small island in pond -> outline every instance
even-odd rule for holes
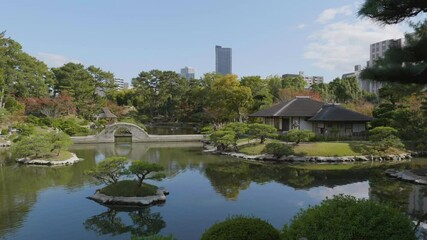
[[[48,165],[52,166],[63,165],[70,165],[81,160],[73,153],[67,151],[68,147],[72,144],[71,138],[63,132],[56,132],[52,131],[52,132],[41,133],[24,136],[20,136],[11,147],[13,156],[15,156],[18,163],[34,165]]]
[[[118,205],[125,206],[144,206],[166,202],[166,197],[169,193],[164,189],[144,182],[144,180],[150,179],[155,180],[161,180],[166,176],[159,172],[165,170],[162,166],[158,164],[146,162],[141,160],[133,161],[129,167],[127,168],[128,159],[124,157],[109,157],[101,162],[93,169],[86,173],[99,181],[108,185],[96,191],[95,194],[87,198],[107,206],[114,206]],[[137,178],[135,179],[120,180],[124,176],[134,176]]]

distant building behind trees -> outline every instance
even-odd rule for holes
[[[195,79],[195,69],[190,67],[185,66],[187,67],[182,68],[180,72],[180,76],[188,80]]]

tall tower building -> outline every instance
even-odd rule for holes
[[[385,52],[392,47],[402,47],[404,43],[404,39],[388,39],[390,40],[385,40],[380,42],[374,43],[370,45],[370,59],[367,67],[371,67],[375,65],[375,61],[385,56]]]
[[[231,74],[232,72],[232,49],[230,48],[223,48],[220,46],[215,46],[216,67],[216,73],[218,73],[224,75]]]
[[[185,67],[181,69],[181,71],[180,76],[186,78],[187,80],[194,79],[195,77],[195,69],[190,67]]]

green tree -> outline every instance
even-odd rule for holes
[[[0,108],[4,108],[7,99],[34,97],[43,97],[48,95],[48,87],[52,85],[53,81],[53,76],[46,65],[42,62],[24,52],[21,45],[12,39],[5,36],[5,32],[1,32],[0,35]]]
[[[251,217],[236,216],[215,224],[205,231],[201,238],[203,240],[221,240],[226,239],[241,240],[245,240],[249,239],[254,240],[279,240],[280,238],[279,232],[269,223],[257,218]]]
[[[279,158],[283,156],[292,155],[294,152],[291,146],[288,145],[283,143],[275,142],[271,142],[266,145],[264,151],[265,153],[274,155],[275,157]]]
[[[385,24],[395,24],[403,21],[408,18],[419,15],[420,13],[427,12],[427,3],[424,1],[402,0],[401,1],[389,0],[383,0],[379,1],[375,0],[366,0],[359,11],[359,15],[368,17]]]
[[[409,218],[397,209],[385,204],[379,204],[371,200],[361,199],[354,198],[356,197],[339,195],[332,198],[324,200],[320,205],[313,206],[299,212],[293,219],[290,225],[284,225],[282,239],[299,239],[303,238],[312,239],[346,239],[350,240],[363,239],[417,239],[413,230],[414,225]]]
[[[132,79],[132,85],[134,86],[137,96],[139,96],[137,108],[142,112],[150,114],[150,116],[157,116],[176,117],[178,109],[178,107],[182,97],[188,89],[188,81],[180,76],[175,72],[169,71],[152,70],[148,72],[142,71],[137,77]]]
[[[356,100],[361,97],[362,97],[362,92],[360,88],[359,84],[356,78],[354,77],[350,77],[352,78],[346,78],[342,79],[338,78],[334,79],[333,81],[329,83],[329,88],[331,92],[335,102],[347,103]]]
[[[392,48],[387,51],[384,58],[377,62],[374,67],[365,69],[361,74],[361,77],[378,81],[427,84],[427,20],[423,20],[413,25],[415,32],[406,36],[405,46]],[[372,0],[366,0],[359,11],[360,16],[368,17],[383,24],[395,24],[423,13],[427,12],[427,5],[425,1],[417,1],[405,0],[401,1],[387,0],[378,1]]]
[[[106,184],[108,184],[117,183],[119,180],[123,175],[127,175],[129,172],[127,168],[126,167],[127,162],[128,164],[128,159],[125,157],[121,157],[116,156],[112,157],[109,157],[99,163],[95,168],[88,171],[85,173]]]
[[[333,98],[334,100],[333,94],[330,89],[329,84],[323,83],[314,83],[311,87],[312,90],[320,95],[323,100],[327,102],[332,102]]]
[[[14,156],[18,158],[26,157],[31,158],[37,158],[46,156],[50,154],[52,150],[53,145],[48,136],[44,134],[37,134],[35,135],[31,135],[23,137],[18,141],[13,144],[11,148],[11,151]]]
[[[117,86],[115,84],[114,78],[114,74],[110,72],[105,71],[98,67],[92,65],[87,68],[87,70],[94,80],[95,86],[95,88],[103,91],[107,95],[115,90]]]
[[[275,101],[279,99],[279,93],[282,88],[282,79],[280,76],[274,75],[276,76],[271,76],[267,77],[266,81],[268,82],[269,91],[270,93],[273,97]]]
[[[404,146],[401,141],[397,136],[398,132],[397,130],[391,127],[378,127],[374,128],[369,131],[370,137],[369,135],[369,140],[373,142],[373,146],[376,151],[383,152],[390,148],[401,148]]]
[[[59,68],[53,68],[52,70],[55,75],[56,80],[55,87],[55,92],[60,92],[65,90],[74,100],[78,114],[84,118],[89,119],[93,117],[96,112],[100,109],[103,103],[100,96],[95,93],[97,82],[89,71],[81,64],[72,63],[68,63],[63,66]]]
[[[231,131],[235,132],[236,136],[239,138],[243,137],[248,132],[249,128],[248,124],[239,122],[235,122],[233,123],[229,123],[225,126],[224,130],[227,131]]]
[[[236,146],[236,134],[234,131],[230,131],[218,130],[216,131],[210,135],[210,139],[217,148],[218,150],[223,151],[227,149],[231,146]]]
[[[287,88],[295,90],[304,90],[305,86],[306,88],[307,83],[302,76],[297,76],[295,77],[286,77],[282,78],[282,88]]]
[[[164,167],[158,164],[154,163],[150,163],[142,160],[137,160],[139,161],[133,161],[130,167],[129,166],[130,173],[134,174],[138,179],[138,184],[141,188],[145,179],[150,179],[159,180],[164,178],[166,174],[160,173],[155,173],[160,171],[164,171]]]
[[[304,130],[292,129],[286,135],[286,139],[291,142],[296,142],[294,143],[298,144],[301,142],[307,142],[311,140],[315,137],[315,135],[312,131],[308,130]]]
[[[260,139],[260,143],[264,143],[265,139],[269,137],[273,137],[277,136],[277,132],[276,128],[270,125],[266,124],[252,123],[254,124],[249,124],[249,126],[248,135],[254,138]]]
[[[248,112],[248,108],[251,106],[252,96],[251,89],[247,87],[241,85],[236,75],[227,75],[225,76],[216,76],[212,83],[210,92],[209,92],[207,105],[205,110],[212,117],[215,122],[222,122],[233,121],[237,120],[242,121]]]
[[[57,156],[59,156],[61,150],[67,150],[69,146],[71,146],[73,143],[69,135],[66,134],[62,132],[57,133],[53,132],[49,134],[51,139],[52,147],[52,151],[57,150]]]
[[[248,76],[246,77],[242,77],[241,80],[241,85],[250,88],[252,93],[253,100],[252,105],[249,109],[250,112],[254,112],[267,108],[271,106],[273,102],[273,97],[270,93],[268,85],[268,81],[267,81],[263,79],[259,76]]]

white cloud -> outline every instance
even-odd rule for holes
[[[347,5],[337,8],[333,8],[325,9],[318,17],[316,21],[319,23],[324,24],[328,22],[329,21],[333,20],[336,16],[342,14],[340,15],[348,16],[352,14],[353,13],[351,5]]]
[[[389,39],[400,38],[404,37],[404,31],[402,25],[393,25],[381,26],[367,19],[353,19],[353,22],[347,21],[343,21],[327,24],[321,29],[313,33],[309,38],[311,41],[306,48],[304,54],[304,58],[313,61],[313,65],[322,69],[346,72],[353,68],[354,65],[366,63],[369,58],[369,44]]]
[[[62,66],[67,63],[71,62],[76,63],[80,63],[82,62],[76,59],[69,58],[65,56],[57,54],[42,52],[36,54],[36,57],[40,60],[44,62],[50,67],[58,67]]]
[[[298,24],[298,25],[294,27],[297,29],[303,29],[307,27],[307,25],[303,23],[300,23],[302,24]]]
[[[349,195],[353,196],[357,198],[364,198],[369,199],[369,184],[368,180],[363,182],[353,183],[351,184],[333,187],[334,188],[321,187],[313,189],[307,193],[312,197],[312,198],[322,200],[326,198],[326,197],[330,198],[334,196],[335,195],[343,194],[345,195]]]

